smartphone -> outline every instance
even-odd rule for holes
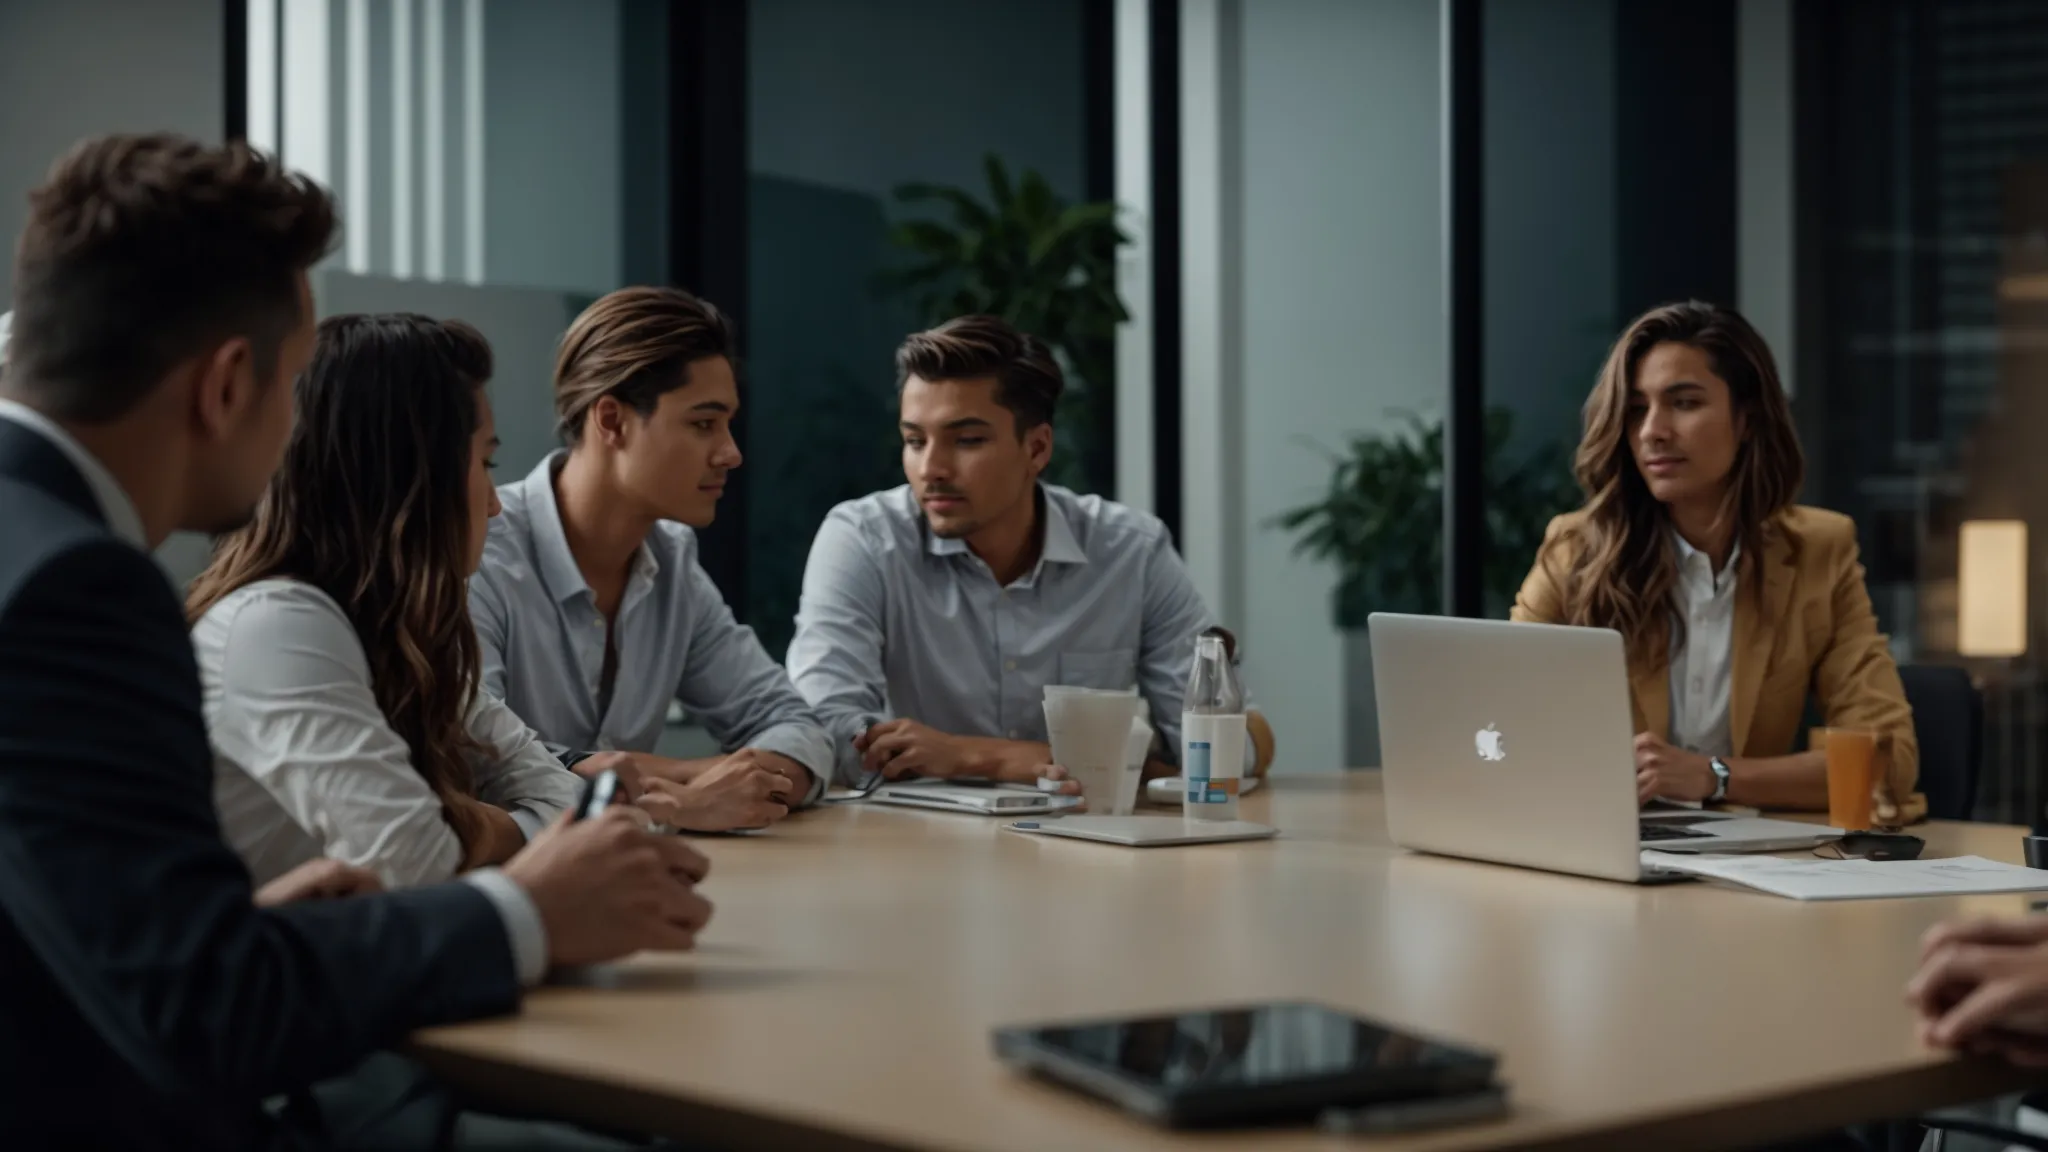
[[[594,776],[585,778],[582,791],[573,819],[580,820],[592,818],[602,813],[613,801],[619,790],[618,777],[613,770],[607,769]]]
[[[1328,1109],[1353,1109],[1386,1102],[1437,1099],[1479,1092],[1492,1084],[1498,1058],[1490,1052],[1426,1037],[1311,1002],[1278,1002],[1128,1018],[1004,1028],[994,1032],[995,1054],[1013,1067],[1100,1098],[1154,1122],[1171,1127],[1215,1127],[1313,1120]]]
[[[1508,1095],[1505,1086],[1495,1084],[1472,1092],[1407,1100],[1399,1100],[1353,1109],[1328,1109],[1321,1114],[1318,1125],[1323,1131],[1341,1134],[1388,1134],[1414,1132],[1488,1121],[1504,1117],[1508,1111]]]

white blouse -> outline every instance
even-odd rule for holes
[[[1674,610],[1685,623],[1683,639],[1674,632],[1669,655],[1670,743],[1697,754],[1724,757],[1734,756],[1731,729],[1732,653],[1736,591],[1740,550],[1738,545],[1720,572],[1713,571],[1710,558],[1674,534],[1679,562],[1679,578],[1673,592]]]
[[[240,588],[213,605],[192,629],[215,765],[215,800],[225,838],[244,859],[259,885],[321,855],[374,870],[389,888],[415,886],[451,878],[460,866],[461,847],[436,794],[411,766],[409,749],[377,704],[363,646],[340,606],[320,589],[297,580],[270,579]],[[530,838],[578,800],[581,783],[500,700],[480,691],[468,715],[468,731],[496,754],[474,765],[478,798],[508,811]]]

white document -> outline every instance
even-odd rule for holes
[[[1907,861],[1839,860],[1717,854],[1684,855],[1647,850],[1641,854],[1645,869],[1686,874],[1729,882],[1779,896],[1801,900],[1868,899],[2048,891],[2048,872],[1971,856]]]

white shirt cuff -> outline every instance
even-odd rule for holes
[[[491,901],[503,921],[512,950],[517,973],[522,986],[531,987],[540,983],[547,971],[548,947],[545,929],[538,910],[531,898],[520,885],[495,868],[484,868],[464,874],[460,879],[475,886]]]
[[[512,809],[509,813],[528,841],[532,841],[550,823],[549,818],[522,806]]]

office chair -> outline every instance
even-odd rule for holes
[[[1912,709],[1920,752],[1919,789],[1927,798],[1930,819],[1967,820],[1973,817],[1982,758],[1984,712],[1982,696],[1967,672],[1960,668],[1932,665],[1905,665],[1899,669],[1907,700]]]

